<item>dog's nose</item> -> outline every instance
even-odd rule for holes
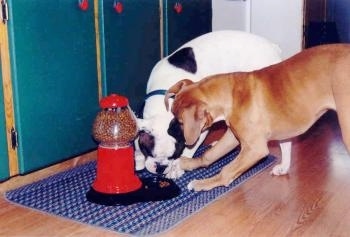
[[[164,172],[167,167],[167,165],[163,165],[159,163],[156,163],[156,173],[161,175],[165,173]]]

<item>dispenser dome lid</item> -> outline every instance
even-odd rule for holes
[[[116,94],[112,94],[108,96],[101,99],[100,103],[100,107],[104,109],[107,108],[113,108],[124,107],[128,105],[129,103],[127,98],[123,96]]]

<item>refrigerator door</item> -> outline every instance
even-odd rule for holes
[[[250,10],[251,0],[217,0],[213,1],[212,0],[213,18],[212,22],[213,26],[213,30],[238,30],[250,32]]]

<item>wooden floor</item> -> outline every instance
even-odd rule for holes
[[[329,112],[306,134],[294,140],[292,154],[292,165],[289,175],[282,177],[272,177],[269,173],[271,169],[267,170],[256,176],[234,190],[160,236],[174,237],[195,236],[284,236],[350,236],[350,158],[343,145],[335,114]],[[37,212],[14,205],[1,198],[0,203],[0,236],[123,236],[111,232]],[[17,180],[6,182],[0,185],[1,192],[12,186],[30,180],[30,175]],[[275,147],[271,147],[271,153],[279,156],[279,150]],[[45,171],[37,176],[46,175]]]

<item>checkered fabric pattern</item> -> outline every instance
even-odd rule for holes
[[[198,211],[205,206],[225,193],[233,189],[246,180],[271,165],[275,159],[273,156],[268,156],[262,160],[248,171],[235,180],[229,187],[220,187],[204,192],[196,192],[187,190],[186,186],[192,179],[200,179],[212,176],[220,171],[222,167],[236,157],[240,150],[234,150],[222,159],[212,165],[208,168],[202,168],[191,172],[187,172],[180,178],[175,181],[182,191],[180,195],[172,199],[164,201],[138,203],[127,206],[105,206],[91,203],[86,200],[85,194],[90,188],[96,174],[96,162],[92,162],[52,176],[43,180],[24,186],[6,193],[6,198],[11,201],[24,206],[91,225],[97,226],[121,233],[140,236],[154,235],[165,231],[190,215]],[[201,147],[199,148],[194,157],[200,156],[208,147]],[[144,171],[137,174],[141,177],[152,176],[148,172]]]

